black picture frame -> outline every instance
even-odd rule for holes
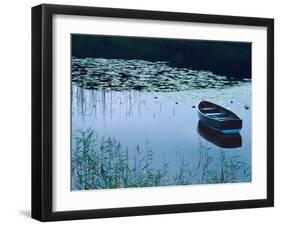
[[[58,5],[43,4],[32,8],[32,218],[42,221],[71,220],[76,219],[99,218],[159,214],[202,211],[221,210],[264,207],[269,207],[274,205],[274,19],[260,18],[197,14],[124,9]],[[56,212],[52,210],[52,129],[53,118],[52,117],[53,104],[52,85],[52,19],[55,14],[121,18],[188,22],[233,25],[244,25],[251,26],[266,27],[267,31],[267,173],[267,199],[232,201],[187,204],[176,204],[153,206],[84,210],[79,210]]]

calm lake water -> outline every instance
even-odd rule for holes
[[[73,68],[72,99],[72,115],[73,157],[75,152],[77,134],[90,128],[94,130],[98,138],[107,137],[113,138],[120,143],[121,148],[129,153],[130,164],[137,160],[133,157],[150,149],[153,153],[153,161],[151,168],[160,168],[166,163],[166,172],[170,175],[166,180],[168,185],[173,185],[172,178],[179,175],[183,161],[190,171],[191,177],[189,184],[208,183],[208,180],[202,181],[203,174],[202,167],[204,167],[202,158],[205,158],[206,167],[213,171],[223,167],[229,167],[233,163],[231,170],[235,170],[235,178],[230,182],[246,182],[251,181],[251,81],[247,79],[236,80],[222,76],[215,75],[210,72],[199,71],[183,68],[171,68],[164,62],[157,63],[134,60],[130,62],[122,60],[89,59],[85,60],[74,59]],[[243,127],[240,133],[242,142],[240,147],[224,148],[205,138],[198,131],[198,125],[197,104],[202,100],[209,100],[235,112],[243,121]],[[79,180],[74,168],[72,177],[73,189],[82,189],[75,185]],[[164,77],[153,80],[155,75],[159,75],[159,70]],[[174,79],[173,74],[179,77]],[[95,67],[99,69],[98,73]]]

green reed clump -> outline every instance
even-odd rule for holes
[[[183,156],[180,160],[178,172],[173,178],[175,185],[178,185],[191,184],[192,182],[193,177],[196,176],[191,169],[188,164],[184,157]]]
[[[216,160],[211,156],[209,151],[210,149],[208,146],[204,145],[200,141],[200,151],[199,149],[200,156],[199,165],[198,169],[201,168],[201,179],[200,183],[227,183],[246,182],[251,181],[251,166],[249,165],[247,166],[245,162],[241,160],[241,156],[237,155],[232,155],[226,151],[220,150],[220,156]]]
[[[120,143],[113,138],[107,137],[98,138],[94,130],[89,129],[85,131],[77,131],[75,138],[74,136],[73,144],[72,165],[72,189],[76,190],[99,189],[112,188],[139,187],[161,186],[166,184],[166,182],[168,171],[167,169],[168,165],[164,161],[162,167],[156,169],[152,167],[153,157],[153,152],[148,147],[143,151],[138,145],[132,158],[129,157],[129,151],[127,147],[124,151],[121,147]]]
[[[221,150],[219,161],[211,156],[209,152],[209,147],[200,143],[199,160],[195,167],[189,164],[184,155],[180,157],[178,170],[172,176],[169,171],[169,165],[164,156],[161,165],[156,168],[154,154],[147,143],[144,149],[137,145],[132,155],[128,148],[123,149],[120,144],[116,139],[108,137],[99,138],[93,129],[88,129],[84,131],[75,131],[73,139],[72,164],[72,190],[104,189],[138,187],[147,187],[171,185],[203,184],[218,183],[230,183],[251,181],[251,167],[246,165],[240,158],[240,156],[228,156]]]

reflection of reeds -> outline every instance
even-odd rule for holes
[[[202,184],[213,183],[227,183],[247,181],[251,181],[251,176],[250,167],[240,160],[240,156],[227,157],[222,151],[220,161],[215,161],[208,152],[208,148],[201,145],[199,162],[195,168],[190,167],[183,155],[180,159],[179,168],[175,175],[170,175],[169,170],[169,165],[165,160],[164,154],[161,166],[155,167],[155,161],[154,154],[147,144],[143,151],[139,145],[137,146],[133,155],[129,155],[129,148],[123,149],[118,141],[113,138],[107,137],[99,138],[93,129],[89,129],[84,131],[74,131],[72,159],[72,190],[79,190],[115,188],[140,187],[146,187],[170,185]]]
[[[141,97],[139,91],[122,91],[118,92],[114,91],[98,90],[88,90],[81,88],[78,86],[72,85],[72,114],[80,117],[84,120],[86,116],[93,116],[97,119],[102,119],[104,122],[109,119],[112,120],[114,114],[118,114],[122,117],[126,119],[133,119],[138,116],[140,118],[142,113],[142,109],[145,104],[141,103]]]

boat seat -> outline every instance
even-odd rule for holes
[[[219,112],[215,113],[206,113],[207,116],[220,116],[225,114],[222,113],[217,113]]]
[[[207,108],[208,107],[204,108],[201,108],[201,111],[205,113],[216,113],[219,111],[215,108],[211,108],[213,107]]]
[[[207,110],[215,110],[217,108],[208,107],[210,108],[207,107],[206,108],[202,108],[200,109],[204,111]]]

